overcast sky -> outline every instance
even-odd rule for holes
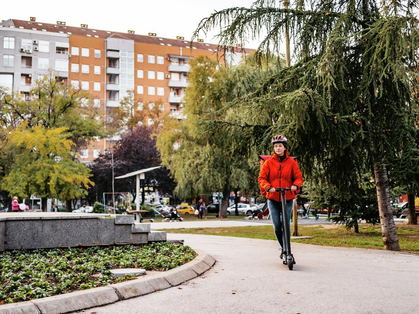
[[[111,1],[107,0],[98,1],[86,0],[55,1],[48,0],[8,0],[0,9],[1,20],[13,19],[28,20],[31,16],[36,17],[37,22],[54,23],[58,21],[64,21],[70,26],[80,26],[80,24],[88,24],[89,28],[125,32],[129,30],[134,30],[136,34],[146,35],[150,32],[157,33],[158,36],[168,38],[176,38],[176,36],[184,36],[185,40],[189,40],[193,32],[202,18],[207,17],[215,11],[237,6],[242,7],[250,7],[254,0],[141,0],[134,1],[124,0]],[[211,36],[203,39],[207,42],[217,44],[216,40]],[[257,42],[253,42],[248,44],[248,48],[257,48]]]

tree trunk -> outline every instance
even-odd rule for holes
[[[298,231],[298,217],[297,204],[296,200],[294,200],[293,205],[293,236],[299,236]]]
[[[220,218],[227,218],[227,208],[229,203],[230,191],[229,187],[227,186],[225,186],[223,190],[223,196],[221,209],[220,214]]]
[[[359,225],[357,220],[355,218],[354,226],[353,224],[354,228],[354,231],[357,235],[359,232]]]
[[[42,206],[42,210],[43,212],[47,212],[47,203],[48,199],[47,197],[43,197],[41,198]]]
[[[65,200],[66,211],[69,212],[73,211],[72,210],[72,204],[71,200]]]
[[[415,195],[411,193],[409,193],[408,196],[408,224],[411,225],[417,225],[417,218],[415,210]]]
[[[235,207],[235,216],[238,216],[239,215],[238,210],[239,197],[238,196],[238,189],[237,187],[234,191],[235,195],[234,201]]]
[[[390,199],[388,180],[388,178],[385,166],[382,166],[377,163],[374,163],[374,172],[379,212],[380,222],[382,231],[383,243],[386,250],[390,250],[399,251],[400,249],[399,242],[394,222]]]

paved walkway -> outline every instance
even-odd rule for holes
[[[230,227],[249,226],[272,225],[272,221],[267,219],[259,220],[249,220],[245,219],[231,220],[226,220],[198,219],[194,221],[170,222],[155,222],[150,224],[152,230],[168,229],[187,228],[198,228],[221,227]],[[304,219],[298,218],[298,225],[334,225],[334,223],[328,221],[324,218],[319,218],[317,221],[313,218],[308,219]]]
[[[214,267],[202,275],[179,286],[140,297],[118,302],[107,306],[87,310],[82,313],[109,314],[113,313],[137,314],[141,313],[180,314],[271,313],[305,313],[309,314],[342,313],[348,314],[379,313],[416,313],[419,296],[418,284],[419,280],[419,256],[394,252],[374,250],[325,247],[293,243],[293,252],[297,262],[292,272],[279,260],[278,246],[275,241],[225,237],[179,234],[169,234],[169,239],[184,239],[186,245],[202,250],[214,257],[217,261]],[[174,226],[177,224],[186,227],[186,223],[170,223]],[[158,224],[154,224],[152,228],[159,228]]]

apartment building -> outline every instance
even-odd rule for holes
[[[59,21],[54,24],[37,22],[32,16],[29,21],[11,19],[0,22],[0,85],[22,93],[29,99],[29,91],[39,76],[46,75],[50,69],[64,82],[91,94],[95,106],[102,109],[105,118],[110,109],[120,106],[120,102],[127,94],[127,90],[133,90],[138,103],[135,110],[144,110],[144,105],[161,104],[161,110],[168,112],[179,119],[183,118],[181,102],[188,82],[188,61],[199,55],[217,58],[217,45],[205,43],[201,40],[192,44],[179,35],[176,39],[161,38],[154,33],[140,36],[129,30],[127,33],[90,29],[86,23],[78,27],[68,26],[65,22]],[[82,150],[79,160],[87,162],[91,161],[107,148],[108,143],[107,139],[98,139],[89,145],[88,149]],[[235,63],[250,51],[241,50],[229,56],[229,62]],[[150,118],[148,124],[155,123]]]

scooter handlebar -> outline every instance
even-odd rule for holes
[[[291,188],[290,187],[282,188],[279,187],[275,189],[277,192],[286,191],[291,191]]]

